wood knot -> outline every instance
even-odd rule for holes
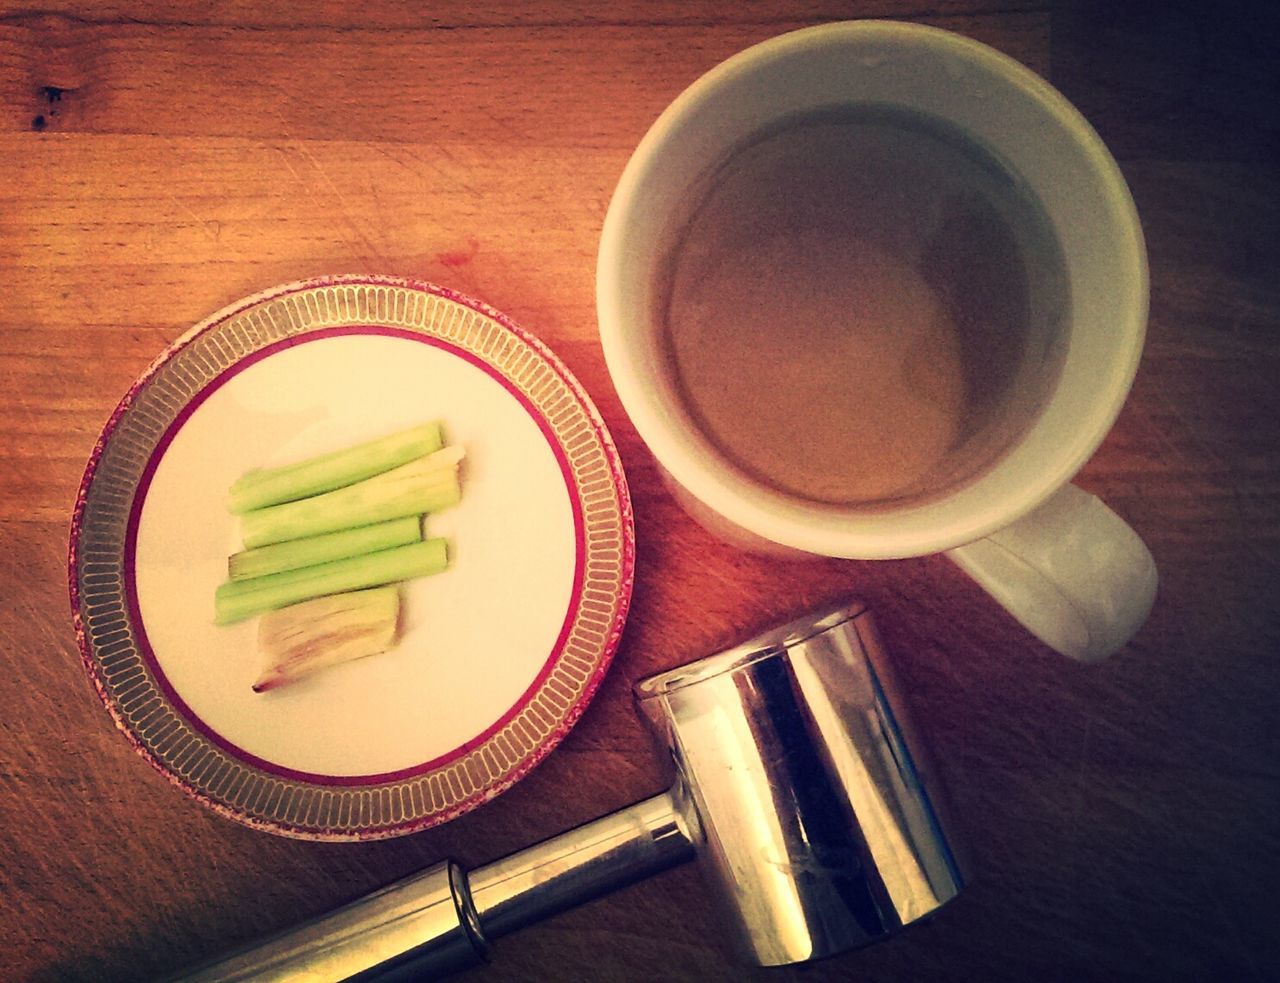
[[[37,104],[34,108],[38,111],[31,121],[31,129],[37,132],[42,132],[54,126],[58,121],[59,113],[65,98],[76,91],[75,86],[68,86],[49,84],[36,86]]]

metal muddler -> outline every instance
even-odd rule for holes
[[[957,894],[965,882],[920,747],[905,721],[869,611],[858,602],[800,618],[708,658],[643,680],[634,688],[638,703],[674,762],[676,777],[671,790],[467,873],[448,860],[284,934],[182,976],[189,980],[431,979],[481,961],[490,940],[693,858],[698,858],[748,961],[767,966],[804,962],[870,943],[934,912]]]

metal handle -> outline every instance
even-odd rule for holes
[[[693,845],[677,809],[678,792],[660,794],[467,873],[448,860],[284,933],[177,977],[193,983],[244,981],[310,981],[419,979],[454,972],[483,960],[488,941],[692,859]]]
[[[637,683],[639,703],[676,767],[675,788],[467,874],[451,863],[442,864],[185,978],[192,980],[276,980],[407,979],[441,975],[482,959],[487,941],[698,856],[745,957],[760,965],[781,965],[821,958],[878,940],[930,915],[956,896],[966,882],[922,748],[910,727],[869,612],[857,601],[802,617],[726,651]]]
[[[487,937],[497,938],[694,858],[694,847],[677,804],[679,789],[658,795],[471,872],[471,895],[481,927]]]

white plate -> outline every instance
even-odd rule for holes
[[[392,278],[338,277],[281,287],[234,305],[193,329],[150,368],[110,419],[87,468],[73,524],[70,572],[74,614],[86,667],[119,725],[142,753],[177,785],[220,812],[251,825],[307,838],[346,839],[397,835],[441,822],[493,797],[526,773],[572,726],[602,678],[622,630],[634,572],[634,535],[622,468],[604,426],[582,390],[550,352],[494,310],[437,287]],[[451,563],[443,573],[402,586],[403,624],[396,648],[259,695],[249,687],[262,668],[256,644],[257,619],[222,628],[213,624],[213,591],[226,577],[226,557],[241,548],[235,519],[225,511],[225,491],[246,470],[300,459],[438,418],[449,442],[465,447],[462,503],[427,519],[428,534],[448,539]]]

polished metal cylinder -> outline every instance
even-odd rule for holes
[[[271,939],[181,975],[187,983],[228,983],[232,981],[377,980],[383,983],[439,978],[480,962],[491,940],[694,858],[676,792],[667,791],[467,873],[446,861]]]
[[[486,938],[494,939],[694,858],[693,849],[672,792],[662,793],[470,872],[469,883],[476,916]]]
[[[736,929],[745,957],[761,965],[779,965],[823,957],[876,940],[935,911],[958,893],[964,880],[919,740],[912,735],[869,614],[857,603],[804,617],[721,653],[643,681],[635,689],[641,707],[676,765],[674,788],[475,870],[470,877],[448,861],[265,942],[185,975],[186,980],[434,979],[479,961],[488,941],[697,856]]]
[[[442,975],[481,962],[485,945],[468,892],[466,876],[456,864],[445,861],[298,927],[181,975],[180,980],[197,983],[330,981],[356,979],[373,970],[379,980],[418,979],[423,965]]]
[[[737,934],[744,956],[760,965],[779,965],[819,958],[874,941],[935,911],[958,893],[965,882],[952,837],[945,828],[939,791],[895,692],[877,632],[865,607],[855,602],[801,618],[720,653],[638,683],[638,702],[674,760],[685,817],[701,865]]]

